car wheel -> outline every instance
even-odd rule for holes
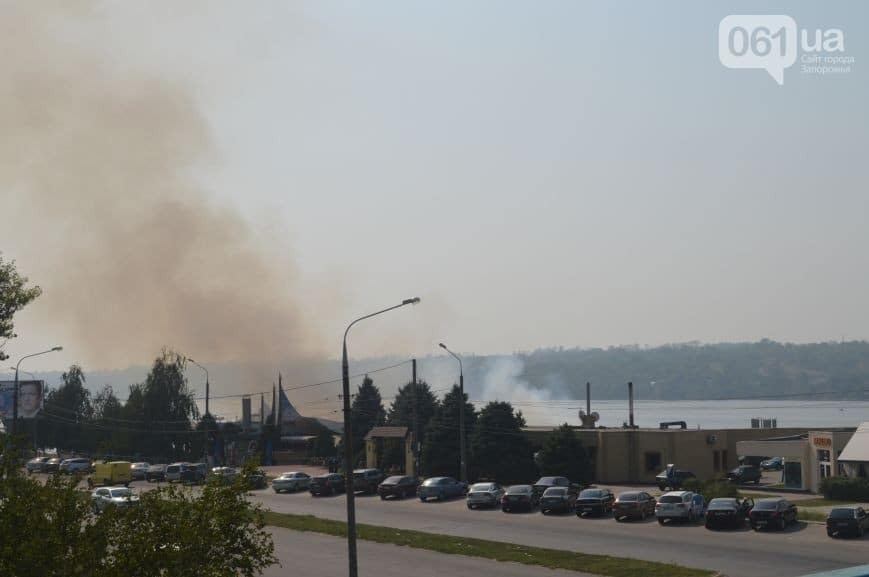
[[[779,525],[780,530],[784,531],[786,527],[787,523],[784,517],[780,520]]]
[[[541,509],[541,514],[546,515],[547,515],[548,511],[547,509]]]
[[[657,520],[659,524],[660,525],[664,525],[665,521],[666,520],[662,518],[658,518]]]
[[[647,513],[645,509],[644,508],[641,512],[640,519],[641,521],[645,521],[646,517],[647,517]]]
[[[442,502],[445,498],[445,492],[441,491],[438,496],[438,500]]]
[[[835,534],[833,531],[827,530],[826,534],[827,532],[828,537],[833,538]]]
[[[386,498],[386,496],[384,495],[380,495],[381,500],[385,500]]]
[[[858,527],[857,534],[858,538],[862,538],[864,535],[865,534],[865,530],[863,526],[859,526],[861,527]]]
[[[467,507],[470,510],[474,509],[474,506],[469,503],[468,502]]]
[[[617,515],[614,515],[614,518],[616,522],[620,522],[622,521],[622,517]]]
[[[419,497],[419,498],[421,502],[426,502],[426,498],[422,496]]]

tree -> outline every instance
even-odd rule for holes
[[[416,405],[416,417],[421,436],[434,414],[438,406],[438,400],[432,392],[430,387],[424,380],[417,383],[409,382],[398,390],[397,394],[390,407],[387,418],[387,423],[391,426],[400,426],[412,428],[414,424],[414,405]]]
[[[54,446],[63,449],[84,449],[91,443],[92,421],[94,412],[89,391],[86,387],[86,377],[79,365],[72,365],[67,372],[62,373],[63,383],[60,387],[49,392],[45,401],[44,410],[49,429],[49,438]]]
[[[593,467],[587,452],[571,427],[566,423],[556,429],[547,438],[539,454],[541,473],[545,475],[551,475],[566,476],[574,482],[591,482]]]
[[[152,457],[179,459],[198,457],[202,442],[194,439],[195,432],[192,428],[192,421],[198,418],[199,414],[192,392],[188,387],[184,372],[186,360],[181,355],[164,349],[153,365],[144,383],[130,386],[130,394],[124,407],[124,419],[136,425],[127,429],[135,429],[137,434],[133,438],[133,451]]]
[[[44,484],[23,474],[18,464],[18,449],[4,446],[0,437],[0,450],[9,457],[0,463],[0,544],[0,576],[37,575],[47,577],[162,577],[166,575],[209,577],[217,575],[253,577],[277,561],[271,536],[265,528],[263,509],[246,498],[245,473],[252,472],[249,464],[234,485],[209,483],[201,491],[193,492],[177,487],[164,487],[142,493],[137,507],[110,507],[98,516],[91,511],[89,499],[81,496],[75,477],[53,476]]]
[[[446,475],[458,478],[460,474],[459,412],[460,402],[465,403],[464,413],[466,434],[473,432],[477,417],[474,406],[467,401],[467,393],[461,401],[460,391],[458,385],[454,385],[451,391],[447,393],[427,426],[421,452],[421,468],[427,476],[436,475]]]
[[[528,439],[522,429],[526,424],[521,412],[514,412],[512,405],[508,402],[491,402],[480,411],[470,444],[473,468],[476,473],[475,477],[495,480],[505,483],[512,483],[532,481],[536,473],[532,450]]]
[[[41,289],[37,286],[27,287],[28,278],[20,275],[17,271],[14,261],[5,262],[0,255],[0,361],[8,359],[2,349],[6,341],[15,337],[13,319],[14,315],[35,299],[41,294]]]
[[[358,389],[351,406],[351,426],[353,446],[354,462],[358,462],[364,449],[364,437],[374,426],[382,426],[385,422],[386,414],[382,404],[382,400],[379,390],[374,384],[372,379],[366,375]]]
[[[331,431],[324,427],[312,441],[311,450],[311,455],[318,458],[327,458],[336,456],[336,449],[334,441],[334,436]]]

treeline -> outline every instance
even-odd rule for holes
[[[423,476],[447,476],[460,477],[460,423],[461,403],[464,403],[468,478],[497,480],[505,483],[534,481],[540,474],[565,475],[577,482],[591,480],[593,465],[573,430],[565,424],[549,436],[545,446],[533,446],[528,437],[522,430],[526,423],[521,411],[515,410],[509,402],[490,402],[478,410],[469,400],[467,394],[462,395],[457,384],[439,400],[426,382],[408,383],[401,387],[388,410],[384,407],[379,390],[371,378],[366,377],[354,396],[351,408],[352,438],[356,465],[363,466],[365,462],[365,435],[375,426],[398,426],[414,429],[414,409],[416,414],[416,424],[422,440],[420,450],[420,471]],[[405,456],[402,443],[383,440],[377,464],[387,472],[393,466],[403,468]]]
[[[200,417],[193,393],[189,388],[184,374],[186,358],[165,349],[155,360],[148,375],[142,383],[131,385],[126,399],[121,400],[108,384],[94,396],[87,388],[85,374],[80,366],[73,365],[62,376],[62,385],[47,392],[43,410],[33,419],[19,421],[19,431],[33,440],[34,446],[56,448],[63,452],[75,452],[98,457],[109,455],[130,457],[139,456],[169,460],[190,460],[200,458],[204,453],[207,430],[217,429],[214,421]]]
[[[598,398],[625,398],[625,383],[632,380],[641,390],[643,399],[710,399],[770,396],[812,399],[869,399],[869,342],[861,341],[835,343],[787,344],[764,339],[755,343],[668,345],[654,348],[616,347],[605,349],[544,349],[519,355],[524,363],[523,378],[533,387],[549,390],[554,396],[565,398],[582,398],[585,394],[585,382],[590,381],[593,386],[593,395]]]

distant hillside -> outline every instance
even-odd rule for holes
[[[522,376],[531,388],[547,390],[556,398],[582,398],[585,394],[585,381],[591,381],[595,398],[625,398],[625,383],[632,380],[644,399],[697,399],[748,398],[764,396],[812,400],[830,398],[869,399],[869,343],[861,341],[839,343],[785,344],[764,340],[756,343],[670,345],[654,348],[622,347],[603,349],[547,349],[519,355],[524,364]]]

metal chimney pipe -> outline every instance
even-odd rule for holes
[[[633,387],[633,383],[629,381],[628,385],[629,401],[629,428],[635,428],[634,419],[634,406]]]
[[[587,407],[586,415],[590,415],[591,414],[590,403],[590,382],[587,382],[586,385]]]

